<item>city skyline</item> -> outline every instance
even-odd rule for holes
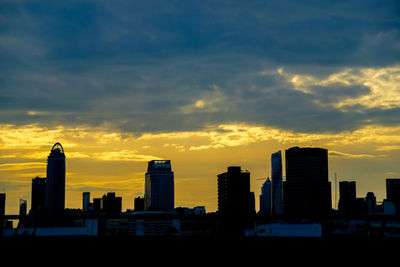
[[[175,207],[179,208],[180,207],[190,207],[192,208],[196,206],[203,206],[207,209],[207,205],[204,205],[204,203],[198,202],[194,206],[174,205],[174,201],[175,195],[174,190],[175,192],[174,176],[174,172],[171,171],[171,165],[170,160],[152,160],[148,162],[148,164],[147,171],[146,171],[143,184],[144,189],[142,194],[131,195],[127,198],[129,199],[124,199],[125,203],[130,202],[126,207],[122,205],[122,201],[123,197],[120,197],[121,201],[120,207],[122,211],[131,210],[133,210],[133,204],[137,197],[144,197],[144,201],[146,198],[146,188],[151,189],[150,184],[146,186],[146,179],[147,181],[150,177],[151,170],[157,170],[157,168],[161,168],[160,171],[161,169],[160,177],[168,177],[170,176],[169,172],[170,172],[172,176],[172,183],[173,184],[169,185],[170,182],[163,181],[161,183],[157,181],[157,183],[159,183],[156,188],[165,188],[161,190],[168,190],[163,193],[161,193],[162,191],[156,194],[161,194],[163,200],[164,202],[166,198],[167,199],[172,197],[172,203],[170,199],[166,201],[173,204],[161,204],[169,206],[169,208],[162,208],[160,209],[163,210],[171,210]],[[328,187],[330,187],[330,193],[329,197],[331,201],[332,206],[328,208],[330,209],[331,207],[334,211],[336,206],[339,207],[340,205],[340,194],[341,194],[338,190],[340,189],[341,192],[340,184],[344,181],[347,183],[349,182],[354,184],[357,182],[352,179],[336,180],[336,184],[332,184],[329,179],[328,181],[333,185]],[[321,153],[318,151],[325,151],[325,154],[326,158],[322,161],[326,162],[323,165],[325,169],[322,174],[318,173],[316,177],[325,177],[322,179],[327,179],[327,173],[329,172],[328,161],[328,152],[326,149],[320,148],[314,148],[306,147],[300,148],[296,146],[288,149],[289,150],[284,150],[284,152],[291,151],[315,151],[319,153]],[[24,201],[25,203],[28,202],[28,206],[29,206],[33,205],[26,200],[28,199],[33,201],[32,194],[34,187],[37,188],[39,182],[40,184],[40,180],[46,180],[44,184],[47,184],[47,178],[41,178],[38,176],[34,177],[36,178],[32,178],[31,191],[30,197],[25,199],[21,198],[19,198],[19,202]],[[49,158],[54,156],[52,155],[57,154],[58,158],[61,150],[61,154],[64,161],[67,157],[65,156],[63,146],[58,142],[52,146],[52,147]],[[281,165],[283,161],[286,165],[287,158],[286,157],[286,152],[284,157],[282,158],[281,154],[281,150],[278,151],[271,154],[271,158],[273,158],[277,156],[275,155],[279,155],[279,168],[281,168],[281,172],[286,174],[287,169],[287,165],[285,169]],[[66,200],[64,191],[67,184],[65,182],[66,178],[63,178],[64,182],[59,185],[61,186],[62,184],[62,188],[56,189],[54,189],[62,193],[60,196],[61,197],[60,201],[65,202],[63,203],[67,202],[67,198]],[[115,190],[111,190],[99,192],[94,191],[90,192],[79,192],[84,195],[87,194],[94,193],[94,196],[98,196],[103,195],[103,199],[104,198],[106,194],[110,194],[110,191],[115,195]],[[388,182],[392,179],[396,180],[400,178],[388,177],[386,178],[385,179],[385,194],[383,198],[382,199],[378,199],[378,204],[382,203],[383,205],[383,199],[384,201],[387,197],[387,192]],[[49,209],[46,199],[47,199],[49,194],[48,189],[45,185],[46,192],[44,195],[44,200],[43,198],[44,203],[42,208]],[[249,185],[251,190],[250,191],[253,195],[254,197],[254,190],[251,189],[255,186],[251,186],[251,180],[264,180],[264,182],[262,183],[265,183],[269,177],[268,178],[250,179],[249,175],[249,180],[250,184]],[[256,210],[256,211],[260,211],[260,201],[259,197],[254,199],[254,203]],[[82,200],[84,199],[81,199],[80,206],[74,206],[66,207],[64,208],[71,209],[82,209]],[[13,204],[8,201],[6,203],[6,207],[15,205],[20,210],[21,206],[20,204],[16,204],[16,203]],[[301,160],[302,164],[303,164],[310,161],[309,160],[313,158],[308,159],[308,156],[307,157]],[[59,170],[65,170],[65,165],[68,165],[64,162],[57,168],[62,168]],[[49,160],[47,160],[47,172],[50,165],[51,166],[54,164],[51,159],[50,163],[49,165]],[[271,185],[271,196],[272,204],[271,208],[273,206],[275,202],[272,197],[273,190]],[[367,190],[367,194],[365,194],[366,198],[372,193],[375,193],[370,190]],[[364,195],[360,195],[359,193],[355,196],[359,198],[364,198]],[[209,212],[213,212],[218,211],[218,207],[214,210],[208,210]],[[215,196],[217,204],[218,206],[218,191],[216,196]],[[284,191],[284,187],[282,183],[281,184],[281,190]],[[271,168],[270,172],[272,173],[273,171],[272,162],[271,164]],[[86,201],[90,202],[90,197],[91,196],[89,196]],[[37,210],[37,206],[36,204],[33,210]],[[292,175],[298,171],[293,172],[295,169],[292,170]],[[262,190],[263,184],[262,184],[260,188],[257,189]],[[287,182],[286,178],[285,180],[284,178],[283,183]],[[229,169],[230,168],[237,168],[235,167],[228,167],[228,171]],[[244,169],[245,172],[248,172],[248,169]],[[158,165],[157,164],[162,167],[160,167],[154,168]],[[280,204],[284,206],[284,201]],[[307,154],[311,152],[305,152],[306,154],[305,155],[309,155]],[[172,189],[166,189],[170,187],[171,187],[172,185]],[[96,197],[92,197],[95,201]],[[153,208],[148,208],[146,209],[150,210]],[[156,208],[155,210],[159,210],[160,208]],[[283,208],[282,210],[281,215],[283,214]],[[169,197],[165,198],[168,195],[170,195]],[[335,193],[337,194],[335,199]],[[217,186],[218,184],[218,178],[217,181]],[[313,164],[309,166],[313,166],[314,162]],[[171,178],[168,178],[168,180],[171,179]],[[164,165],[167,167],[163,167]],[[242,167],[238,167],[239,169]],[[301,175],[298,177],[302,177]],[[337,186],[337,188],[333,187]],[[299,172],[302,173],[303,171]],[[118,190],[117,193],[119,193]],[[251,173],[250,171],[249,174]],[[156,189],[159,190],[161,189]],[[145,200],[144,203],[146,202]]]
[[[216,175],[225,171],[227,166],[240,166],[251,173],[250,189],[255,195],[258,211],[260,189],[265,179],[271,176],[271,154],[281,150],[284,167],[285,150],[292,147],[320,147],[328,150],[329,177],[333,202],[339,191],[335,194],[335,173],[339,181],[357,181],[357,198],[373,191],[378,202],[386,198],[386,179],[400,177],[400,2],[395,0],[306,1],[285,0],[259,1],[160,1],[95,1],[87,0],[68,2],[18,0],[0,2],[0,191],[7,193],[7,213],[18,213],[20,199],[31,201],[30,188],[33,177],[46,177],[46,159],[53,144],[61,142],[66,154],[66,208],[81,208],[82,192],[92,192],[90,197],[99,198],[111,191],[122,197],[122,210],[133,208],[134,198],[144,194],[144,178],[148,161],[154,160],[171,160],[173,164],[175,191],[175,207],[205,206],[208,211],[217,211],[217,186]]]

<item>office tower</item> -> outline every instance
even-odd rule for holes
[[[297,218],[322,218],[326,217],[330,214],[332,205],[331,200],[331,185],[328,179],[328,150],[320,148],[304,148],[294,147],[286,150],[286,180],[284,183],[284,207],[285,215]]]
[[[0,217],[5,215],[5,210],[6,198],[6,194],[4,193],[0,193]]]
[[[65,206],[65,176],[66,172],[65,161],[65,156],[63,148],[60,143],[55,143],[48,157],[47,166],[47,170],[46,203],[46,209],[52,214],[59,214],[63,213]]]
[[[109,193],[108,193],[102,197],[102,210],[107,213],[121,213],[122,211],[122,199],[121,197],[117,197],[116,198],[115,193],[111,192]]]
[[[94,198],[93,201],[93,210],[94,212],[98,212],[102,211],[103,207],[102,209],[102,198]]]
[[[134,210],[137,211],[144,211],[144,198],[142,197],[138,197],[134,199]]]
[[[0,193],[0,231],[4,228],[5,224],[4,215],[5,217],[5,210],[6,198],[6,194],[4,193]],[[1,237],[2,231],[0,234]]]
[[[388,201],[392,202],[395,206],[396,210],[396,215],[399,215],[400,213],[400,178],[390,178],[386,179],[386,191],[387,197],[386,195],[387,201]]]
[[[174,174],[172,170],[170,160],[155,160],[148,162],[148,170],[145,175],[145,193],[144,197],[145,205],[145,210],[174,210]]]
[[[21,216],[26,216],[27,212],[27,201],[23,199],[20,199],[19,214]]]
[[[46,188],[46,178],[43,178],[37,177],[33,179],[32,180],[31,203],[31,213],[36,213],[43,210],[45,208]]]
[[[247,216],[252,212],[249,210],[250,204],[250,173],[246,171],[242,171],[240,167],[232,166],[227,168],[227,172],[218,175],[218,214],[231,216],[232,215],[243,216]]]
[[[376,202],[376,198],[373,192],[368,192],[365,199],[366,205],[367,214],[368,213],[374,213],[376,211],[377,207]]]
[[[282,160],[281,151],[272,154],[271,157],[271,170],[272,198],[272,211],[273,215],[277,216],[281,216],[283,213],[284,206],[283,199],[283,192],[282,169]]]
[[[88,208],[90,204],[90,192],[83,192],[83,199],[82,197],[83,204],[82,202],[83,207],[82,208],[83,212],[87,212],[88,210]]]
[[[260,215],[270,216],[271,214],[271,181],[268,177],[267,179],[264,183],[261,190],[260,201],[260,212],[259,210]]]
[[[339,183],[339,191],[340,195],[339,200],[339,213],[344,216],[346,217],[353,216],[357,214],[356,209],[357,209],[356,200],[356,182],[354,181],[342,181],[340,182]]]

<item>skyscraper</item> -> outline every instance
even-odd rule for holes
[[[268,177],[267,179],[264,183],[261,190],[260,201],[260,209],[259,213],[262,215],[266,215],[267,216],[271,215],[271,191],[271,181]]]
[[[35,213],[44,209],[45,208],[46,188],[46,178],[43,178],[37,177],[33,179],[32,180],[31,203],[31,213]]]
[[[282,160],[281,151],[272,154],[271,157],[271,165],[272,199],[272,211],[273,215],[277,216],[281,216],[283,213],[283,206],[284,208],[283,199],[283,193],[282,170]]]
[[[227,168],[227,172],[218,175],[218,212],[220,216],[219,231],[222,234],[243,235],[248,219],[252,213],[250,187],[250,173],[246,171],[242,171],[240,166],[232,166]]]
[[[339,184],[340,197],[339,200],[339,213],[346,217],[353,216],[357,215],[356,208],[356,182],[354,181],[341,181]]]
[[[148,162],[148,170],[145,175],[145,192],[144,196],[145,206],[145,210],[174,210],[174,174],[172,170],[170,160],[155,160]]]
[[[90,192],[83,192],[82,199],[82,206],[83,204],[82,208],[83,212],[87,212],[88,210],[88,208],[90,204]]]
[[[55,143],[48,157],[47,168],[47,172],[46,201],[46,209],[52,214],[60,214],[64,211],[65,205],[65,176],[66,172],[65,161],[65,156],[63,148],[60,143]]]
[[[392,202],[395,206],[396,210],[396,215],[400,215],[400,178],[389,178],[387,179],[386,180],[386,187],[387,201],[388,201]]]
[[[242,171],[240,166],[232,166],[227,168],[227,172],[218,175],[218,210],[219,214],[224,215],[232,215],[247,216],[252,212],[249,210],[250,204],[250,173],[246,171]]]
[[[304,148],[294,147],[286,150],[286,180],[284,184],[284,207],[285,215],[298,218],[321,218],[326,217],[330,214],[332,205],[331,200],[331,185],[328,179],[328,150],[320,148]]]

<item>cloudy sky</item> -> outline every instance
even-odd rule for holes
[[[323,147],[329,149],[329,172],[334,190],[334,172],[340,180],[357,180],[357,194],[361,197],[372,190],[380,201],[385,198],[385,178],[400,176],[400,2],[395,0],[320,1],[37,1],[2,1],[0,5],[0,191],[7,193],[7,213],[16,213],[20,197],[30,201],[31,178],[45,175],[46,159],[54,142],[62,142],[67,158],[67,207],[76,208],[81,206],[82,191],[91,191],[94,198],[111,190],[122,196],[124,209],[133,208],[133,197],[143,194],[146,165],[150,159],[170,159],[175,173],[175,206],[205,206],[209,212],[217,209],[216,176],[231,165],[239,165],[251,172],[251,188],[258,197],[263,180],[270,174],[270,154],[294,146]]]

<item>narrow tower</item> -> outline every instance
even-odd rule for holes
[[[64,151],[62,146],[60,143],[56,143],[52,148],[47,162],[46,203],[46,209],[52,214],[59,214],[63,213],[65,206],[65,176],[66,172]]]

